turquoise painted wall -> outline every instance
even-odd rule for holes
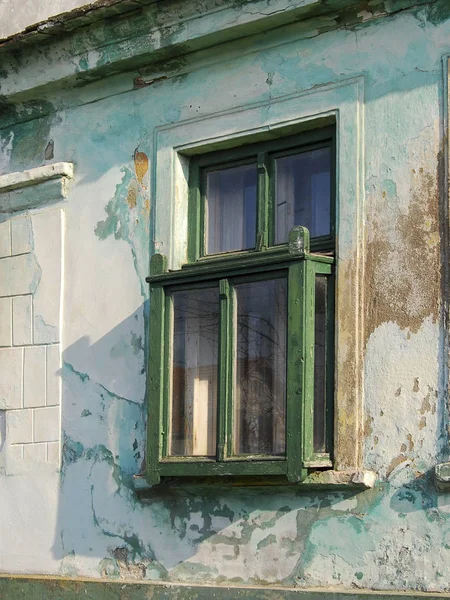
[[[450,530],[450,497],[434,488],[432,473],[435,464],[448,459],[447,344],[444,324],[446,193],[447,56],[450,52],[450,13],[444,1],[397,11],[381,1],[347,13],[297,22],[168,63],[167,78],[136,89],[135,76],[152,77],[133,70],[80,87],[38,89],[39,102],[17,110],[16,123],[0,130],[0,167],[5,174],[59,161],[74,162],[75,176],[62,210],[61,362],[61,465],[11,452],[6,434],[0,477],[1,510],[0,570],[7,572],[160,580],[175,582],[257,584],[438,591],[449,590]],[[298,94],[299,111],[308,112],[308,90],[326,95],[333,85],[359,80],[358,126],[341,134],[363,148],[357,155],[362,175],[355,198],[340,198],[348,227],[353,227],[352,215],[362,214],[357,240],[343,235],[339,282],[344,297],[361,251],[364,276],[359,289],[363,310],[360,353],[362,386],[357,395],[364,407],[361,468],[376,472],[378,482],[371,490],[310,490],[299,487],[252,488],[178,486],[154,488],[143,498],[134,492],[133,475],[141,472],[145,454],[146,386],[146,356],[148,349],[148,275],[150,253],[155,250],[170,254],[173,237],[177,235],[174,260],[183,260],[183,228],[174,230],[168,207],[156,196],[155,165],[156,156],[155,127],[206,121],[211,115],[252,106],[260,110],[260,121],[276,119],[284,96]],[[340,356],[351,351],[353,332],[344,328],[350,317],[341,313]],[[19,90],[22,74],[42,59],[37,47],[14,77]],[[61,52],[52,56],[54,79],[70,57]],[[338,365],[341,389],[346,387],[345,359]],[[355,99],[343,92],[338,110]],[[52,140],[53,156],[45,160],[45,151]],[[353,416],[344,410],[337,418],[350,421]],[[3,214],[0,220],[6,223],[19,217]],[[14,74],[7,65],[5,80],[11,82]],[[35,119],[34,109],[49,113]]]

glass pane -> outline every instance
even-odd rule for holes
[[[312,238],[330,234],[331,219],[330,214],[331,195],[330,188],[331,158],[330,148],[322,148],[276,159],[276,210],[275,243],[282,243],[288,241],[288,233],[293,226],[300,225],[307,227]]]
[[[327,350],[326,346],[327,332],[327,278],[324,276],[316,276],[315,283],[315,344],[314,367],[314,452],[326,452],[326,354]]]
[[[234,409],[234,454],[258,454],[279,455],[285,453],[286,378],[287,285],[286,279],[275,279],[235,286],[236,300],[236,329]]]
[[[219,295],[217,289],[200,289],[174,292],[172,296],[174,316],[173,331],[172,382],[170,447],[169,454],[173,456],[216,456],[216,426],[217,404],[218,359],[219,315]]]
[[[206,202],[206,253],[211,254],[251,248],[255,247],[256,227],[256,191],[257,171],[256,164],[252,164],[208,172],[207,177]]]

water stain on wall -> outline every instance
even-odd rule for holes
[[[419,167],[411,169],[411,187],[409,208],[405,213],[398,215],[393,234],[389,234],[375,218],[370,222],[371,238],[366,247],[365,293],[366,297],[366,323],[365,340],[382,323],[390,321],[397,323],[401,329],[408,329],[412,333],[417,333],[425,318],[431,315],[434,321],[439,317],[440,273],[439,191],[438,187],[439,173],[437,177],[423,168]]]

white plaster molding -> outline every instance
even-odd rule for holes
[[[43,166],[20,172],[11,173],[0,176],[0,213],[11,213],[53,203],[65,199],[67,195],[69,182],[73,179],[74,169],[72,163],[61,162]]]
[[[335,334],[336,355],[335,402],[337,417],[335,424],[334,465],[337,470],[359,469],[363,466],[362,445],[363,419],[363,365],[362,361],[364,304],[362,283],[364,258],[364,178],[364,78],[356,77],[335,83],[282,96],[155,128],[154,137],[153,187],[152,192],[155,208],[154,250],[167,255],[170,269],[178,269],[186,261],[188,216],[187,211],[189,156],[209,151],[220,143],[224,148],[285,135],[286,130],[308,128],[313,123],[319,124],[331,118],[336,124],[337,146],[337,183],[336,196],[338,255],[336,306],[337,314],[346,315],[346,319],[337,319]],[[354,268],[353,276],[346,281],[344,266],[347,262]]]
[[[38,184],[51,179],[62,178],[62,177],[73,178],[73,163],[63,162],[51,164],[24,171],[11,173],[0,176],[0,193],[2,193],[15,189]]]

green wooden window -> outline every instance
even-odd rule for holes
[[[150,332],[147,479],[150,484],[158,483],[162,477],[251,476],[276,476],[298,483],[313,469],[330,467],[332,458],[335,205],[334,129],[323,130],[190,158],[188,261],[179,271],[168,271],[165,257],[158,254],[152,257],[150,278]]]

